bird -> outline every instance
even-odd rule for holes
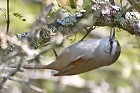
[[[90,39],[81,41],[74,44],[66,48],[57,56],[55,61],[45,66],[46,69],[50,69],[58,71],[58,72],[52,75],[56,76],[64,76],[75,75],[87,72],[104,66],[108,66],[112,64],[119,58],[121,51],[121,47],[118,41],[115,36],[115,31],[112,31],[112,32],[109,37],[106,37],[98,39]]]
[[[36,65],[38,66],[25,65],[21,66],[26,69],[35,69],[33,68],[40,69],[47,69],[54,70],[57,72],[52,74],[55,76],[65,76],[76,75],[90,71],[104,66],[108,66],[116,62],[116,61],[119,57],[121,52],[121,47],[118,41],[115,36],[115,30],[114,28],[110,30],[110,35],[109,37],[105,37],[98,39],[93,39],[83,40],[83,39],[76,43],[72,45],[71,45],[63,50],[60,54],[56,56],[56,60],[47,65]],[[13,67],[15,66],[11,66],[9,67]]]

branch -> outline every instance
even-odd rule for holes
[[[88,13],[87,12],[81,13],[83,12],[79,13],[83,16],[79,17],[77,17],[76,20],[72,21],[70,20],[75,16],[77,15],[75,15],[66,17],[67,18],[58,19],[54,22],[50,24],[49,23],[47,27],[48,29],[48,30],[53,32],[56,33],[59,31],[60,32],[64,35],[69,35],[74,34],[78,32],[82,29],[86,27],[99,26],[112,26],[117,27],[126,31],[132,35],[137,34],[135,33],[135,29],[136,29],[134,26],[135,22],[135,18],[130,15],[126,17],[128,17],[128,18],[125,18],[125,15],[130,12],[126,12],[126,14],[124,14],[124,13],[120,7],[111,5],[111,4],[104,2],[105,3],[101,2],[103,3],[96,3],[91,7],[95,8],[91,10],[94,12]],[[112,23],[110,11],[112,11],[113,8],[115,10],[113,15],[115,16],[114,18],[115,22],[114,20],[113,25]],[[64,21],[69,19],[70,21],[66,22]],[[130,19],[127,19],[131,17],[131,22],[129,21]],[[136,18],[138,20],[140,20],[140,18]],[[66,24],[68,23],[73,23],[71,24]],[[140,36],[140,34],[138,34],[136,35]],[[132,15],[134,16],[136,16],[137,15]],[[99,9],[96,8],[99,7]]]

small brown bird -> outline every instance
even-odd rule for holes
[[[94,39],[81,41],[70,46],[65,49],[64,50],[59,56],[57,56],[55,61],[46,66],[45,67],[45,68],[50,69],[56,70],[60,72],[57,73],[53,75],[55,76],[59,76],[74,75],[86,72],[97,68],[110,65],[114,63],[118,58],[121,52],[121,48],[119,43],[115,37],[115,30],[110,36],[110,37],[98,39]]]

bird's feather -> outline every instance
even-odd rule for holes
[[[76,71],[78,70],[75,70],[79,68],[81,64],[85,63],[87,61],[82,57],[78,57],[77,59],[72,62],[69,63],[71,64],[69,64],[59,71],[58,73],[54,74],[54,76],[58,76],[69,75],[75,75],[73,74],[78,73]]]

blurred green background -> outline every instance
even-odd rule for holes
[[[118,29],[116,36],[121,45],[122,49],[122,52],[118,60],[113,64],[109,66],[100,68],[89,72],[78,75],[73,76],[59,77],[53,77],[50,70],[26,70],[22,73],[18,73],[15,78],[23,80],[28,81],[32,84],[40,88],[40,92],[42,88],[43,89],[49,93],[140,93],[140,38],[131,35],[125,31],[121,30]],[[11,20],[10,25],[10,33],[14,34],[17,33],[22,33],[30,30],[32,26],[37,19],[40,14],[42,7],[42,1],[40,0],[10,0],[10,16]],[[29,88],[30,87],[24,84],[20,84],[16,82],[9,81],[5,84],[8,86],[3,92],[4,93],[39,93],[35,91]],[[5,16],[6,10],[6,0],[0,0],[0,30],[5,30],[6,28],[6,20]],[[96,34],[98,37],[104,37],[109,35],[109,27],[98,27],[85,39],[94,38]],[[54,60],[54,56],[52,52],[42,56],[41,59],[42,64],[48,64],[46,63],[51,62]],[[76,41],[80,40],[81,37],[82,39],[83,33],[78,33],[76,36]],[[68,46],[72,43],[68,40],[66,40],[64,44],[64,47]],[[18,18],[12,14],[17,13],[21,14],[22,18]],[[52,15],[55,20],[56,15],[54,12]],[[115,0],[118,6],[120,0]],[[60,48],[57,50],[58,54],[61,50]],[[84,0],[88,5],[89,1]],[[26,18],[26,21],[21,20]],[[73,35],[72,39],[75,38]],[[68,1],[66,0],[61,0],[64,1]],[[67,6],[68,6],[69,9],[69,3]],[[46,92],[41,92],[44,93]]]

